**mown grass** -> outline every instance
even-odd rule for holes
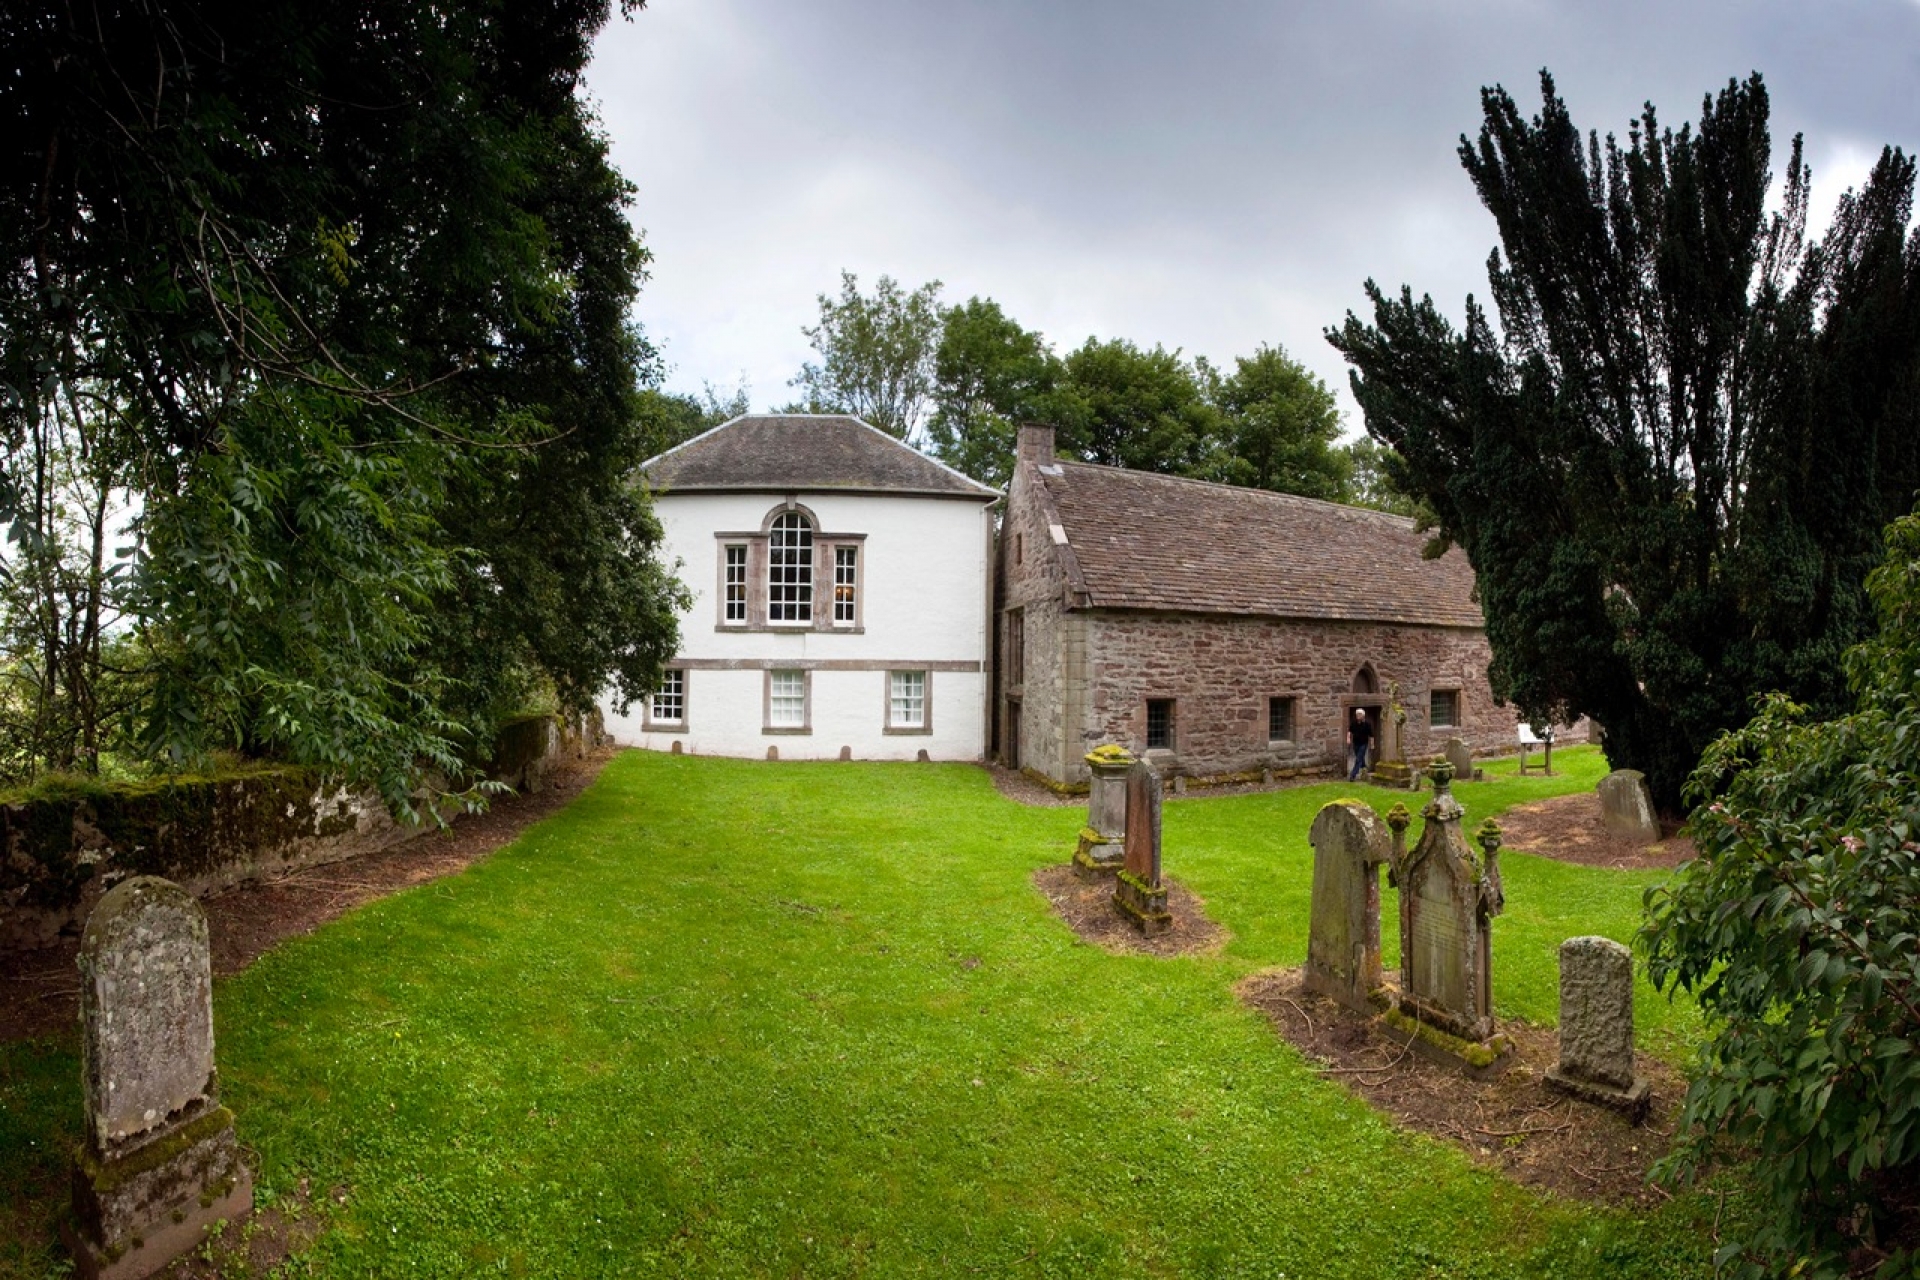
[[[625,753],[577,803],[469,873],[382,901],[276,951],[216,992],[224,1092],[259,1163],[262,1198],[283,1198],[299,1179],[346,1192],[299,1275],[432,1275],[1653,1276],[1707,1275],[1712,1202],[1686,1195],[1645,1219],[1540,1197],[1476,1169],[1456,1150],[1396,1128],[1310,1068],[1230,993],[1239,976],[1302,959],[1311,864],[1304,832],[1319,804],[1351,792],[1390,806],[1393,794],[1338,786],[1167,803],[1166,864],[1234,935],[1220,955],[1165,960],[1111,955],[1076,941],[1029,885],[1034,868],[1065,860],[1084,812],[1009,804],[979,770],[958,766],[762,763]],[[1508,855],[1508,912],[1496,927],[1495,993],[1501,1014],[1553,1021],[1557,942],[1577,932],[1630,937],[1645,876],[1565,866]],[[47,1196],[78,1133],[78,1072],[71,1045],[38,1043],[0,1049],[0,1205]],[[1473,820],[1512,803],[1591,785],[1601,769],[1593,752],[1558,753],[1559,779],[1496,777],[1458,790]],[[46,1275],[55,1256],[43,1210],[16,1216],[26,1238],[0,1254],[0,1276]],[[1650,998],[1640,1008],[1647,1045],[1665,1052],[1691,1035],[1691,1013]]]

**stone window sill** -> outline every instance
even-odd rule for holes
[[[763,726],[762,735],[801,736],[811,735],[811,726]]]
[[[930,736],[932,732],[931,726],[890,726],[883,727],[883,734],[891,736]]]

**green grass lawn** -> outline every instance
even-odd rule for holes
[[[1337,785],[1235,797],[1168,800],[1165,864],[1234,936],[1220,955],[1171,959],[1117,956],[1077,942],[1029,883],[1033,869],[1068,858],[1084,809],[1028,809],[1001,799],[982,770],[961,766],[740,762],[626,752],[577,803],[472,871],[375,904],[276,951],[216,990],[223,1092],[258,1163],[261,1200],[282,1200],[299,1180],[346,1191],[296,1275],[414,1275],[1662,1276],[1707,1275],[1712,1200],[1686,1195],[1645,1219],[1546,1198],[1481,1171],[1451,1147],[1399,1130],[1313,1070],[1230,992],[1241,975],[1304,958],[1311,857],[1304,835],[1319,805],[1349,793],[1390,806],[1395,794]],[[72,1042],[0,1045],[0,1220],[28,1238],[0,1243],[0,1278],[55,1273],[50,1216],[79,1127],[79,1072]],[[1496,923],[1495,994],[1501,1015],[1553,1021],[1558,941],[1581,932],[1630,939],[1648,875],[1580,868],[1506,855],[1507,913]],[[1511,776],[1456,788],[1472,823],[1511,804],[1592,785],[1604,767],[1591,750],[1556,753],[1557,779]],[[1638,1006],[1645,1046],[1672,1055],[1695,1033],[1691,1012],[1649,994]]]

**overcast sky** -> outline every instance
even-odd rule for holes
[[[1278,344],[1336,388],[1359,429],[1341,361],[1321,332],[1364,304],[1363,280],[1429,293],[1457,320],[1465,294],[1485,295],[1484,263],[1496,235],[1455,156],[1459,135],[1478,132],[1480,87],[1502,83],[1530,117],[1539,110],[1538,70],[1549,68],[1579,127],[1620,134],[1650,99],[1666,124],[1697,120],[1703,95],[1757,69],[1771,94],[1777,174],[1794,133],[1804,134],[1820,219],[1887,145],[1920,150],[1920,0],[1633,0],[1369,0],[1294,4],[854,0],[651,0],[645,10],[604,30],[589,77],[618,166],[639,188],[632,215],[655,259],[637,315],[667,361],[670,390],[748,383],[756,410],[782,404],[809,349],[802,332],[846,268],[867,288],[884,272],[910,288],[937,278],[949,304],[981,294],[1064,353],[1092,336],[1160,345],[1223,362]]]

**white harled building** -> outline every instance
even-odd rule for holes
[[[852,416],[780,414],[738,417],[642,464],[665,534],[664,553],[693,597],[680,622],[681,644],[656,693],[621,716],[603,706],[609,730],[617,742],[653,749],[760,758],[775,746],[781,759],[898,759],[975,760],[986,754],[993,507],[1000,495]]]

